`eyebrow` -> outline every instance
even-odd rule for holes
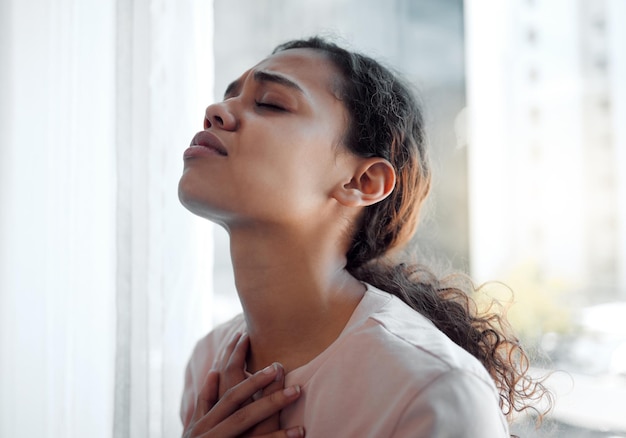
[[[278,84],[292,89],[304,94],[304,90],[295,82],[288,78],[279,74],[260,70],[253,73],[253,78],[258,82],[269,82]],[[229,84],[226,89],[224,95],[225,98],[232,94],[241,87],[241,81],[238,79]]]

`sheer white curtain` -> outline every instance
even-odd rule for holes
[[[0,244],[0,437],[104,437],[175,436],[181,433],[177,413],[185,362],[196,339],[210,327],[211,233],[207,224],[199,222],[177,204],[176,186],[182,167],[182,150],[201,125],[202,108],[210,99],[212,80],[212,2],[193,0],[5,0],[0,5]]]

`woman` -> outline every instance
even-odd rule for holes
[[[236,285],[244,313],[199,340],[188,366],[181,410],[186,437],[240,436],[307,437],[508,437],[507,414],[525,408],[527,399],[543,388],[526,376],[527,358],[498,315],[477,316],[469,296],[457,286],[440,281],[424,269],[395,263],[397,250],[413,236],[420,208],[429,191],[431,177],[420,110],[408,88],[392,73],[373,60],[317,38],[281,44],[272,55],[244,73],[227,88],[223,101],[207,107],[203,129],[184,153],[184,170],[179,187],[180,201],[191,211],[223,226],[229,233]]]

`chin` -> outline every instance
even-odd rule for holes
[[[178,191],[178,197],[180,202],[187,210],[196,215],[226,228],[227,218],[232,216],[213,205],[207,200],[197,194],[193,187],[190,187],[184,182],[184,175],[179,182]]]
[[[184,174],[179,181],[178,190],[178,196],[179,200],[184,207],[191,212],[202,217],[206,217],[203,212],[206,208],[205,204],[196,193],[198,190],[195,185],[188,182]]]

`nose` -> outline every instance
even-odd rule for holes
[[[208,106],[205,112],[204,128],[207,129],[214,126],[225,130],[232,131],[237,128],[237,120],[231,109],[226,102],[219,102]]]

